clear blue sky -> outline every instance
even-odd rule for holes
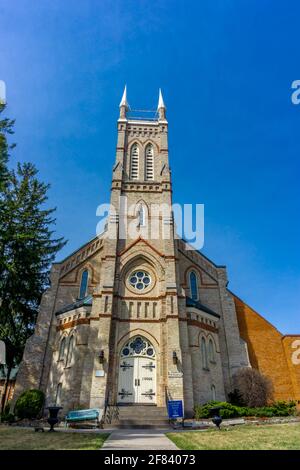
[[[112,167],[115,153],[118,107],[124,84],[128,85],[130,105],[137,108],[155,108],[159,86],[163,88],[169,122],[170,159],[173,177],[174,201],[181,203],[204,203],[206,224],[204,253],[217,263],[227,265],[231,289],[285,333],[300,333],[300,263],[299,244],[300,236],[299,205],[300,107],[291,104],[291,82],[300,78],[300,51],[299,47],[300,1],[253,0],[149,1],[134,0],[16,0],[0,0],[0,78],[6,82],[9,115],[16,118],[16,149],[12,162],[27,160],[34,162],[40,170],[40,177],[51,184],[49,204],[57,207],[57,232],[70,240],[58,259],[66,255],[94,236],[97,219],[95,213],[97,204],[108,201]]]

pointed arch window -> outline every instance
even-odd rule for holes
[[[59,352],[59,356],[58,360],[63,360],[65,355],[66,339],[65,337],[61,340],[60,345]]]
[[[142,205],[144,204],[140,204],[139,208],[138,209],[138,225],[141,227],[146,225],[146,211],[144,206]]]
[[[202,364],[202,368],[208,370],[207,350],[206,346],[206,342],[205,338],[202,337],[201,342],[201,350]]]
[[[216,362],[215,361],[215,352],[214,345],[212,339],[209,339],[208,346],[208,353],[209,361],[212,363]]]
[[[215,385],[212,385],[211,388],[211,397],[212,401],[216,401],[216,389]]]
[[[192,299],[194,300],[198,300],[198,285],[197,276],[195,272],[193,271],[191,271],[189,275],[189,280],[190,294]]]
[[[145,180],[154,180],[154,157],[153,146],[152,144],[148,144],[146,147],[145,154]]]
[[[88,271],[87,269],[83,271],[81,276],[81,280],[79,294],[79,299],[81,299],[85,298],[87,294],[88,284]]]
[[[70,338],[68,346],[67,358],[66,363],[67,366],[71,365],[73,356],[74,349],[75,343],[75,339],[73,334]]]
[[[55,404],[56,406],[60,406],[61,404],[62,385],[62,383],[58,383],[56,391]]]
[[[130,178],[136,180],[138,180],[139,174],[139,149],[137,144],[136,143],[131,147],[130,164]]]

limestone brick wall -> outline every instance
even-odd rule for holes
[[[73,367],[64,371],[61,365],[55,363],[55,350],[57,338],[57,327],[60,323],[55,314],[58,310],[78,300],[81,274],[84,269],[88,269],[89,275],[88,291],[92,293],[99,282],[99,276],[101,261],[102,240],[96,238],[84,246],[61,263],[53,264],[50,277],[51,287],[43,294],[36,326],[34,334],[27,341],[17,378],[14,400],[26,389],[39,388],[47,393],[47,402],[54,402],[57,384],[62,381],[69,385],[65,387],[66,399],[69,403],[78,402],[78,394],[80,394],[80,388],[75,392],[71,390],[72,379],[75,368]],[[73,311],[65,317],[63,321],[73,321],[77,313]],[[75,352],[79,355],[76,367],[81,365],[81,359],[80,349],[84,349],[83,343]],[[76,388],[83,375],[81,371],[75,379]],[[87,402],[87,396],[81,399]]]
[[[196,325],[196,322],[191,322],[188,326],[190,346],[192,362],[192,377],[193,387],[194,405],[208,402],[213,399],[213,391],[212,387],[215,387],[215,399],[220,400],[225,400],[224,382],[222,368],[222,363],[218,336],[217,332],[208,331]],[[205,365],[205,361],[201,345],[202,337],[204,340],[206,345],[207,357],[207,368]],[[211,340],[213,344],[213,357],[210,357],[209,352],[209,341]]]
[[[235,371],[239,368],[248,365],[247,355],[245,349],[241,343],[234,302],[231,294],[227,289],[227,278],[226,269],[215,265],[197,251],[186,250],[183,241],[177,240],[177,251],[179,260],[178,287],[183,298],[179,308],[179,314],[182,318],[186,317],[185,297],[191,295],[189,284],[189,274],[192,269],[196,273],[199,293],[199,302],[220,316],[218,324],[218,363],[222,366],[211,369],[217,371],[212,378],[212,372],[205,374],[202,383],[202,391],[196,379],[193,387],[193,401],[199,400],[202,401],[211,396],[211,387],[213,379],[216,381],[216,392],[223,400],[232,389],[231,378]],[[194,349],[185,353],[185,357],[186,367],[189,368],[191,361],[193,374],[199,366],[199,359]],[[188,400],[192,403],[190,396],[190,391],[186,390],[186,395]],[[182,341],[186,343],[186,340],[182,334]],[[201,315],[199,311],[199,318],[201,321]],[[188,387],[192,386],[190,383]]]
[[[44,385],[43,378],[51,363],[51,358],[47,352],[47,347],[49,342],[49,338],[55,330],[56,325],[53,324],[56,298],[58,287],[60,271],[60,264],[53,264],[50,277],[51,287],[43,294],[36,326],[34,334],[27,341],[17,377],[14,396],[14,402],[24,390],[38,388],[45,390]]]
[[[89,352],[90,337],[94,331],[90,326],[90,316],[83,308],[72,311],[72,320],[75,316],[76,320],[69,321],[68,312],[62,316],[56,329],[55,339],[52,348],[52,357],[49,376],[48,378],[46,392],[46,405],[50,405],[55,404],[58,384],[62,385],[61,395],[59,404],[63,406],[64,413],[79,406],[89,406],[89,396],[82,400],[83,390],[86,385],[83,381],[86,363],[86,358]],[[74,347],[71,361],[68,361],[68,350],[70,339],[74,337]],[[65,338],[65,348],[63,357],[59,357],[61,342]]]
[[[180,342],[182,358],[183,384],[183,393],[185,413],[187,417],[193,416],[194,412],[194,397],[193,378],[193,374],[197,372],[193,368],[192,358],[190,346],[189,335],[187,320],[183,316],[183,310],[185,313],[185,307],[181,306],[182,302],[181,300],[178,304],[182,307],[180,315]]]
[[[76,254],[71,256],[61,264],[59,282],[57,289],[51,329],[49,335],[45,353],[44,368],[41,388],[48,393],[47,400],[54,401],[57,385],[58,383],[62,383],[62,397],[64,394],[64,400],[67,405],[66,410],[80,403],[80,398],[87,404],[90,398],[81,397],[81,386],[83,374],[83,362],[87,362],[84,352],[87,348],[86,344],[77,344],[77,330],[78,326],[73,327],[73,322],[77,322],[78,316],[85,317],[86,315],[85,309],[68,312],[61,317],[56,317],[55,313],[64,307],[73,303],[78,300],[82,272],[87,269],[89,273],[87,294],[95,291],[100,280],[100,276],[102,257],[102,240],[92,241],[80,249]],[[70,327],[64,330],[70,334],[73,328],[76,339],[76,347],[74,351],[74,356],[77,360],[71,365],[66,367],[61,364],[57,364],[55,358],[55,346],[57,343],[57,328],[61,323],[59,322],[63,322],[63,328],[65,328],[65,322],[69,323]],[[86,332],[85,337],[89,338]],[[83,331],[83,326],[79,329]],[[98,323],[98,316],[96,320]]]
[[[226,270],[225,268],[218,268],[219,275],[220,297],[222,312],[219,331],[219,338],[222,361],[225,391],[227,396],[232,390],[232,377],[237,370],[248,365],[248,358],[245,349],[240,340],[240,332],[238,326],[237,315],[234,301],[232,296],[227,287],[228,282]]]

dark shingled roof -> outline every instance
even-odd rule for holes
[[[4,367],[0,367],[0,380],[5,380],[7,375],[7,368],[5,365]],[[19,367],[17,366],[12,369],[10,375],[10,380],[15,380],[17,375],[18,369]]]
[[[218,318],[220,318],[220,315],[216,313],[209,308],[201,304],[200,302],[196,301],[189,297],[186,297],[186,306],[189,307],[193,307],[199,310],[201,310],[205,312]]]
[[[64,307],[56,312],[55,315],[57,316],[59,315],[78,308],[84,306],[91,306],[92,304],[92,295],[90,295],[86,297]]]

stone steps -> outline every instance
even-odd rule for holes
[[[145,428],[145,429],[156,428],[160,429],[169,427],[169,422],[166,407],[144,406],[120,406],[118,409],[118,420],[114,420],[110,425],[118,428],[136,428],[140,429]],[[109,427],[109,425],[105,425],[105,427]]]
[[[170,421],[166,418],[160,418],[158,417],[154,419],[151,417],[142,417],[140,418],[132,417],[130,418],[122,418],[118,420],[120,424],[128,423],[129,424],[135,424],[133,423],[140,424],[144,424],[142,423],[148,424],[152,424],[150,423],[157,424],[165,424],[169,422]]]
[[[119,407],[119,417],[121,416],[123,417],[132,416],[136,417],[143,416],[143,417],[148,416],[160,416],[167,417],[167,412],[166,408],[148,407],[140,406],[142,407]]]
[[[115,428],[120,429],[170,429],[169,423],[165,424],[139,424],[133,423],[135,424],[131,424],[125,423],[127,424],[119,424],[114,426]]]

